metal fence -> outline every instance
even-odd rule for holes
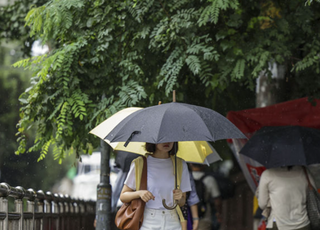
[[[53,194],[50,192],[44,192],[40,190],[36,192],[32,189],[25,189],[19,186],[13,187],[5,183],[0,183],[0,230],[89,230],[94,229],[93,224],[95,216],[95,208],[96,202],[70,198],[68,195],[57,194]]]

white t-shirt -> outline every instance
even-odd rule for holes
[[[146,208],[154,209],[158,209],[165,210],[162,203],[162,199],[165,199],[168,206],[173,206],[173,191],[175,188],[175,181],[173,165],[171,158],[164,159],[156,158],[149,156],[147,158],[147,190],[151,192],[155,196],[155,200],[149,200],[146,204]],[[183,169],[180,188],[181,192],[186,192],[191,191],[190,179],[188,169],[186,164],[183,160]],[[136,190],[135,181],[135,165],[136,164],[132,163],[127,177],[124,183],[131,189]]]
[[[274,168],[265,170],[262,174],[259,183],[258,190],[259,188],[258,202],[261,209],[265,209],[270,199],[271,206],[271,212],[268,219],[267,228],[272,228],[273,224],[273,220],[275,220],[279,230],[290,230],[302,228],[309,224],[306,206],[307,189],[308,183],[304,172],[302,166],[295,166],[290,170],[283,168]],[[312,176],[309,174],[310,181],[314,187],[315,186]]]

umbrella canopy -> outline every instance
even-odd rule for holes
[[[178,142],[178,149],[177,156],[181,158],[187,162],[194,163],[206,164],[210,164],[217,161],[222,160],[221,158],[214,148],[208,142],[204,141],[186,141],[184,142]],[[136,153],[144,156],[146,152],[145,147],[145,142],[131,142],[125,147],[123,142],[114,142],[110,143],[111,147],[115,150],[121,151],[122,152],[126,151],[127,152]]]
[[[320,163],[320,130],[316,129],[299,126],[266,126],[257,131],[249,140],[240,151],[240,153],[249,157],[259,162],[267,168],[273,168],[285,166],[303,165],[307,165]]]
[[[140,142],[159,143],[185,141],[214,141],[222,139],[235,138],[246,138],[242,132],[225,117],[218,113],[210,109],[194,105],[174,102],[148,107],[137,111],[129,115],[120,122],[111,132],[106,135],[105,139],[111,142]]]
[[[108,142],[125,142],[125,147],[131,142],[145,142],[157,144],[158,143],[189,141],[214,141],[222,139],[235,138],[246,138],[242,132],[225,117],[218,113],[210,109],[198,106],[188,104],[172,102],[170,103],[153,106],[138,110],[125,117],[122,121],[115,123],[110,123],[114,127],[109,133],[105,132],[106,135],[104,139]],[[176,207],[177,201],[173,207],[165,206],[165,200],[163,200],[163,205],[168,209],[172,209]],[[177,179],[175,177],[176,185],[177,189]],[[105,121],[107,122],[111,117]],[[89,132],[92,133],[96,135],[94,132]],[[175,172],[177,169],[175,166]]]

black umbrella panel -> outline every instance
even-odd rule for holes
[[[266,126],[257,131],[248,141],[240,151],[240,153],[253,159],[265,166],[267,168],[273,168],[285,166],[303,165],[307,165],[320,163],[320,130],[301,126]]]
[[[208,108],[182,103],[173,102],[149,107],[137,111],[131,114],[124,119],[111,131],[106,135],[105,139],[111,142],[138,142],[159,143],[185,141],[214,141],[223,139],[240,138],[246,139],[246,136],[232,123],[225,117],[218,113]]]

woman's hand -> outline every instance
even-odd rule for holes
[[[182,194],[183,194],[181,190],[180,189],[176,189],[174,190],[173,191],[173,199],[178,201],[182,198]]]
[[[198,230],[199,222],[199,218],[195,219],[193,221],[193,226],[192,230]]]
[[[138,193],[139,191],[139,195],[141,199],[145,202],[147,202],[152,199],[153,201],[155,198],[152,193],[146,190],[139,190]]]
[[[179,189],[175,189],[174,191],[173,189],[173,198],[176,202],[177,201],[178,204],[181,208],[185,203],[186,194],[185,193],[181,193],[183,192]]]
[[[135,191],[130,188],[126,185],[125,184],[120,195],[120,200],[124,203],[128,203],[132,201],[133,199],[137,199],[141,198],[144,202],[146,202],[152,199],[153,201],[155,198],[152,193],[146,190],[141,190]]]

